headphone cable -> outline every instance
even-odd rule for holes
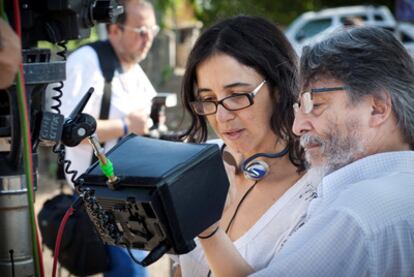
[[[233,214],[229,222],[227,227],[226,228],[225,232],[227,235],[229,231],[239,210],[242,204],[246,198],[254,188],[257,184],[259,180],[256,180],[252,186],[247,190],[237,205],[237,206],[234,213]],[[211,271],[210,268],[207,277],[210,277],[211,275]]]
[[[282,150],[278,152],[274,153],[257,153],[243,161],[242,166],[243,169],[252,161],[259,157],[274,158],[280,158],[284,156],[288,153],[288,147],[287,147]]]
[[[237,206],[233,215],[230,220],[228,225],[225,231],[226,233],[227,234],[230,229],[235,218],[240,208],[242,203],[243,203],[246,198],[254,188],[257,185],[258,181],[256,180],[252,186],[247,190],[237,205]]]

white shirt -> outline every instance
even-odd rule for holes
[[[287,237],[291,234],[304,219],[305,213],[310,202],[314,196],[316,185],[313,185],[308,175],[305,175],[294,185],[279,198],[244,235],[234,242],[235,247],[251,266],[256,270],[266,267],[274,255],[279,251]],[[204,254],[197,238],[196,241],[197,247],[188,254],[178,256],[178,260],[173,256],[173,260],[181,265],[182,277],[206,277],[209,270]]]
[[[402,151],[377,154],[369,156],[354,162],[332,173],[324,178],[317,191],[318,197],[311,202],[307,221],[286,243],[283,249],[272,260],[267,268],[253,275],[256,276],[373,276],[414,276],[414,151]]]
[[[104,85],[104,78],[100,69],[98,56],[91,46],[84,46],[72,53],[68,58],[66,65],[66,70],[67,78],[64,83],[62,100],[61,112],[66,117],[70,114],[81,98],[88,90],[90,87],[94,87],[94,92],[91,97],[83,112],[99,118]],[[137,64],[127,71],[121,74],[116,70],[112,83],[112,92],[109,119],[120,118],[137,109],[143,109],[149,116],[151,109],[151,102],[156,93],[150,82],[140,66]],[[72,162],[70,169],[78,171],[77,178],[89,167],[92,156],[92,147],[88,144],[83,144],[72,148],[66,146],[66,158]],[[117,139],[105,142],[105,153],[116,144]],[[47,90],[48,96],[53,92],[52,88],[57,84],[50,84]],[[70,176],[66,176],[70,183]]]

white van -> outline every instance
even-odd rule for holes
[[[396,28],[396,21],[387,6],[349,6],[347,7],[342,7],[325,9],[317,12],[306,12],[300,16],[290,24],[285,33],[288,38],[299,55],[300,55],[303,46],[317,40],[321,39],[324,35],[342,27],[347,20],[353,18],[357,18],[364,25],[378,26],[393,30]]]
[[[397,38],[399,38],[412,57],[414,57],[414,24],[405,22],[403,22],[398,24],[395,31]]]

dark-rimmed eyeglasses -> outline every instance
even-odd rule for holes
[[[313,94],[317,93],[332,92],[341,91],[350,89],[350,87],[346,86],[341,86],[341,87],[319,88],[314,88],[307,91],[304,91],[300,93],[299,100],[293,106],[295,114],[301,111],[306,114],[307,114],[311,113],[314,107],[313,96]]]
[[[150,34],[154,37],[159,33],[160,29],[161,28],[157,25],[147,26],[136,27],[138,28],[131,27],[126,25],[118,24],[120,27],[120,28],[132,31],[142,37],[147,35]]]
[[[254,98],[266,82],[264,79],[253,91],[249,92],[242,92],[233,94],[222,99],[218,101],[214,100],[198,100],[190,102],[192,108],[196,114],[205,116],[206,115],[211,115],[216,113],[219,104],[223,106],[226,109],[230,111],[236,111],[244,109],[254,104]]]

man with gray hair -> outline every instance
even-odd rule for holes
[[[390,31],[373,27],[358,27],[342,31],[304,50],[301,59],[300,69],[303,90],[294,106],[295,116],[293,131],[300,137],[310,169],[321,173],[321,181],[317,191],[317,198],[310,203],[305,223],[292,234],[282,249],[265,268],[256,272],[256,276],[414,276],[414,150],[414,61]],[[209,260],[214,276],[244,276],[254,272],[233,250],[233,256],[220,264],[220,260]],[[208,257],[209,252],[231,253],[232,245],[222,233],[211,238],[203,245]]]
[[[414,144],[414,64],[412,58],[391,32],[379,28],[368,27],[346,30],[304,50],[300,66],[303,91],[295,108],[294,132],[301,137],[301,143],[305,150],[306,159],[313,168],[320,168],[324,176],[318,190],[318,197],[311,205],[308,212],[309,221],[286,248],[285,255],[299,256],[304,254],[294,252],[294,247],[307,236],[308,241],[303,241],[302,247],[311,249],[310,256],[299,259],[304,267],[312,269],[308,275],[341,276],[414,276],[414,270]]]

